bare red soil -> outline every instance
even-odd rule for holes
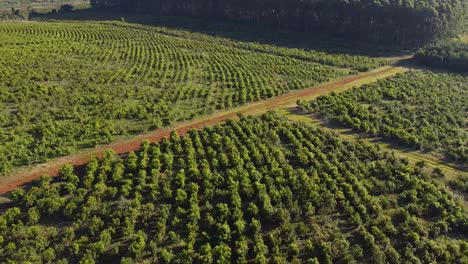
[[[369,78],[382,76],[396,68],[394,67],[384,67],[382,69],[367,73],[357,75],[320,86],[296,91],[266,100],[250,104],[246,106],[231,110],[227,112],[204,117],[203,119],[179,123],[170,128],[161,128],[146,134],[140,135],[130,139],[103,146],[74,155],[56,159],[44,164],[40,164],[31,168],[23,169],[4,179],[0,185],[0,194],[7,193],[35,180],[39,179],[44,175],[48,175],[55,176],[64,165],[70,164],[76,167],[81,167],[87,164],[91,157],[95,156],[100,157],[106,150],[110,149],[114,150],[117,154],[122,155],[132,151],[138,150],[142,141],[147,139],[151,142],[158,142],[165,137],[169,137],[171,131],[175,130],[182,135],[193,129],[198,129],[220,123],[229,119],[234,118],[239,114],[252,114],[264,112],[269,110],[281,108],[293,104],[299,99],[306,97],[317,96],[325,94],[348,84]]]

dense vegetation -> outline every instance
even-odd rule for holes
[[[341,54],[333,54],[312,50],[291,49],[248,42],[241,42],[195,33],[158,27],[148,27],[118,22],[92,23],[0,23],[0,30],[0,163],[0,174],[20,165],[42,162],[48,158],[68,154],[78,149],[112,141],[118,136],[130,134],[169,125],[174,121],[188,119],[200,114],[231,107],[285,93],[291,90],[303,88],[356,72],[347,68],[352,66],[363,71],[381,65],[384,61],[367,57]]]
[[[468,6],[466,3],[465,5],[465,13],[463,25],[463,30],[465,34],[468,34]]]
[[[89,1],[83,0],[0,0],[0,9],[14,8],[18,8],[31,7],[31,8],[44,7],[58,6],[66,4],[75,4],[79,3],[79,4],[88,2],[89,4]]]
[[[447,41],[442,44],[430,46],[420,50],[416,53],[415,58],[418,62],[424,65],[445,68],[456,71],[463,72],[468,72],[468,43],[462,41],[456,40],[458,41]]]
[[[290,53],[293,50],[296,55],[299,50],[316,51],[320,51],[337,54],[348,54],[370,56],[374,57],[387,56],[401,51],[400,47],[394,46],[383,46],[368,42],[354,41],[332,36],[328,33],[318,32],[301,32],[254,27],[244,24],[228,21],[189,17],[156,15],[149,13],[135,13],[117,9],[106,10],[106,9],[81,8],[70,12],[47,13],[35,14],[31,19],[35,21],[47,22],[66,21],[107,21],[124,21],[128,23],[139,24],[156,27],[163,27],[169,29],[181,30],[200,33],[213,36],[227,38],[240,42],[250,42],[269,45],[269,49],[280,47],[287,47]],[[352,68],[361,67],[363,62],[357,62],[351,61],[348,67]],[[352,58],[347,58],[342,61],[346,61]]]
[[[355,1],[333,0],[265,0],[259,1],[233,0],[92,0],[91,4],[97,8],[121,8],[127,10],[150,12],[167,15],[177,15],[207,17],[218,19],[225,19],[255,25],[260,25],[272,28],[282,28],[303,31],[312,31],[321,30],[347,36],[351,38],[388,44],[396,44],[406,46],[420,46],[434,39],[449,37],[458,33],[462,24],[464,9],[464,2],[460,0],[432,1],[427,0],[419,1],[406,0],[402,1],[389,1],[385,0],[371,1],[363,0]]]
[[[28,10],[23,10],[11,8],[13,9],[6,11],[0,11],[0,21],[4,21],[21,20],[25,20],[29,19],[30,13]]]
[[[468,115],[468,78],[460,75],[440,74],[429,72],[413,71],[344,92],[321,97],[315,101],[299,103],[304,111],[317,114],[323,118],[375,136],[381,136],[387,139],[396,141],[407,146],[418,148],[423,151],[430,151],[444,155],[447,159],[464,164],[468,162],[467,144],[468,140],[468,129],[466,119]]]
[[[175,133],[158,144],[143,143],[140,151],[121,158],[107,151],[101,162],[94,158],[87,166],[83,177],[78,177],[70,166],[63,167],[57,180],[45,176],[32,187],[11,192],[12,201],[0,217],[0,259],[19,262],[97,263],[194,263],[386,263],[456,263],[468,262],[468,247],[467,238],[468,218],[461,205],[443,188],[438,185],[428,169],[410,166],[407,162],[362,142],[352,143],[343,141],[332,132],[292,123],[267,115],[260,118],[245,118],[212,128],[191,132],[182,139]]]
[[[5,21],[20,20],[22,21],[31,19],[31,18],[40,14],[55,14],[58,12],[64,13],[68,13],[74,10],[79,9],[89,9],[90,5],[89,1],[83,0],[58,0],[42,1],[10,0],[4,1],[0,0],[0,21]]]
[[[449,185],[452,189],[460,192],[466,196],[468,196],[468,176],[464,175],[461,175],[457,177],[449,182]]]

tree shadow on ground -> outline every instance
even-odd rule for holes
[[[402,60],[397,63],[397,66],[405,67],[414,70],[427,71],[435,73],[450,74],[460,75],[463,76],[468,77],[468,72],[461,72],[441,67],[435,66],[428,66],[423,63],[418,62],[416,58],[409,58],[411,59]]]
[[[398,47],[384,46],[363,42],[348,40],[327,33],[321,32],[306,33],[302,32],[293,32],[281,30],[274,30],[211,19],[183,17],[164,16],[160,16],[144,14],[131,14],[116,10],[79,9],[72,12],[62,13],[35,14],[32,19],[50,21],[54,20],[65,21],[117,21],[169,28],[205,34],[217,37],[221,37],[239,41],[250,42],[273,45],[281,47],[321,51],[332,53],[377,57],[401,56],[410,52],[406,50],[402,51]]]

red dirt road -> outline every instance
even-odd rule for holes
[[[98,147],[90,150],[86,150],[78,154],[56,159],[46,163],[27,168],[21,169],[8,176],[0,177],[0,194],[4,194],[20,187],[45,175],[55,176],[64,165],[69,164],[79,167],[85,165],[91,157],[96,156],[100,157],[106,150],[110,149],[114,150],[117,154],[124,154],[133,151],[138,150],[142,141],[146,139],[152,142],[157,142],[165,137],[169,137],[171,131],[175,130],[182,135],[193,129],[197,129],[216,124],[235,117],[239,114],[253,114],[265,112],[269,110],[288,107],[295,104],[297,100],[305,97],[309,98],[315,96],[319,96],[338,89],[346,85],[355,83],[370,78],[382,77],[398,68],[390,65],[374,71],[353,76],[316,87],[295,91],[266,100],[261,101],[224,112],[219,112],[215,114],[191,121],[178,123],[171,127],[160,129],[125,140],[119,141],[115,143]]]

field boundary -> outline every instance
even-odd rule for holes
[[[0,176],[0,195],[14,190],[45,175],[55,176],[64,165],[70,164],[77,167],[83,166],[94,156],[100,157],[105,151],[111,149],[120,155],[133,151],[138,150],[142,141],[147,140],[151,142],[158,142],[165,137],[169,137],[170,133],[175,130],[182,136],[193,129],[197,129],[218,124],[241,115],[249,115],[260,114],[271,110],[295,106],[298,99],[309,100],[333,91],[337,92],[394,75],[409,70],[406,68],[400,67],[395,65],[381,67],[372,71],[334,80],[327,83],[305,89],[292,91],[288,93],[268,99],[252,103],[226,111],[216,112],[215,114],[203,116],[190,121],[179,122],[169,127],[158,129],[126,139],[118,140],[114,143],[97,147],[93,149],[84,150],[76,154],[54,159],[48,162],[28,167],[19,168],[9,175]]]

